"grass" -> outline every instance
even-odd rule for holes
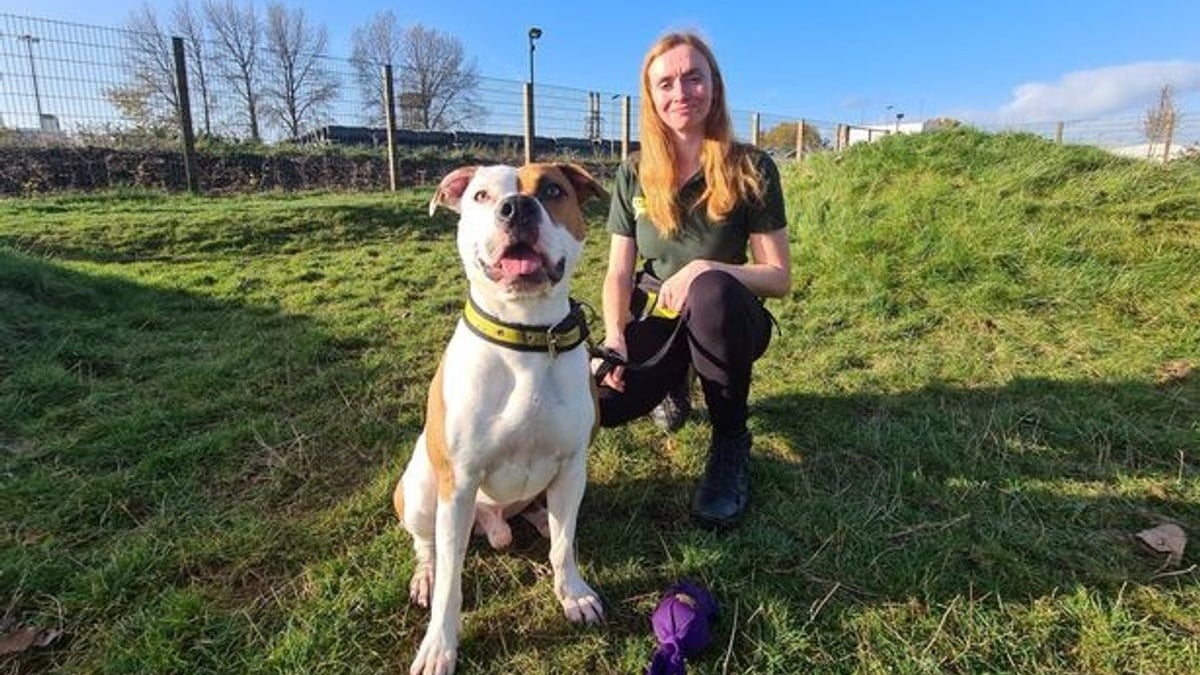
[[[722,608],[711,649],[690,665],[693,673],[896,672],[1200,673],[1200,577],[1192,549],[1175,569],[1134,546],[1129,534],[1167,520],[1200,533],[1200,375],[1171,373],[1168,363],[1200,365],[1200,170],[1193,162],[1157,166],[1018,136],[955,131],[893,139],[810,160],[785,172],[797,283],[790,297],[770,302],[782,329],[756,371],[753,511],[737,530],[716,536],[691,527],[685,508],[703,461],[705,426],[698,418],[671,437],[644,421],[598,435],[577,543],[584,574],[605,597],[610,618],[600,630],[569,626],[551,596],[546,544],[519,523],[513,550],[497,553],[475,544],[467,555],[461,673],[639,673],[654,646],[647,619],[661,589],[680,576],[696,577],[714,589]],[[464,298],[449,215],[425,216],[426,192],[197,198],[131,192],[0,201],[0,581],[6,620],[65,631],[51,646],[0,659],[5,672],[373,673],[406,671],[428,616],[407,602],[410,544],[390,512],[390,492],[420,427],[425,389]],[[575,294],[597,306],[605,249],[600,205]]]

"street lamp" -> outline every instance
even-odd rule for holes
[[[543,32],[539,27],[531,27],[528,32],[529,46],[529,81],[532,88],[534,81],[534,56],[535,46],[534,42],[542,36]]]
[[[40,42],[40,38],[27,34],[16,36],[20,40],[26,43],[29,63],[37,113],[39,129],[41,127],[43,114],[41,103],[34,58],[32,50],[32,45]]]
[[[534,154],[533,149],[535,136],[534,93],[534,56],[535,46],[534,42],[542,36],[543,32],[539,27],[530,27],[528,31],[529,57],[529,84],[527,97],[528,105],[528,118],[526,122],[526,162],[532,162]]]

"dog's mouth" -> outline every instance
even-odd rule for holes
[[[565,257],[560,259],[555,263],[544,253],[527,244],[518,242],[504,248],[491,264],[480,259],[479,264],[488,278],[495,282],[515,286],[524,286],[539,285],[547,283],[554,284],[561,280],[565,272]]]

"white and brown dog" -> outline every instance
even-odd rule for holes
[[[438,675],[454,672],[462,601],[461,576],[466,547],[474,526],[483,530],[494,547],[506,546],[512,539],[505,519],[520,511],[545,492],[555,593],[571,622],[597,622],[603,618],[602,602],[577,571],[574,548],[576,520],[586,482],[586,453],[597,424],[597,411],[584,342],[587,327],[569,297],[569,282],[582,251],[586,228],[581,206],[589,197],[606,195],[602,187],[579,166],[564,163],[459,168],[444,178],[430,204],[431,215],[441,205],[460,213],[456,241],[469,284],[469,301],[444,353],[428,394],[425,425],[394,495],[394,507],[414,541],[416,567],[409,587],[412,601],[431,608],[430,624],[409,672],[413,674]]]

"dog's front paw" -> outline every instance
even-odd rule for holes
[[[410,675],[451,675],[455,672],[456,660],[456,645],[438,632],[431,630],[424,637],[417,654],[410,668]]]
[[[604,617],[603,606],[597,594],[584,581],[580,580],[574,583],[566,584],[557,593],[559,599],[568,620],[574,623],[600,623]]]
[[[432,590],[434,573],[432,565],[426,564],[418,563],[410,581],[410,600],[421,607],[428,608]]]

